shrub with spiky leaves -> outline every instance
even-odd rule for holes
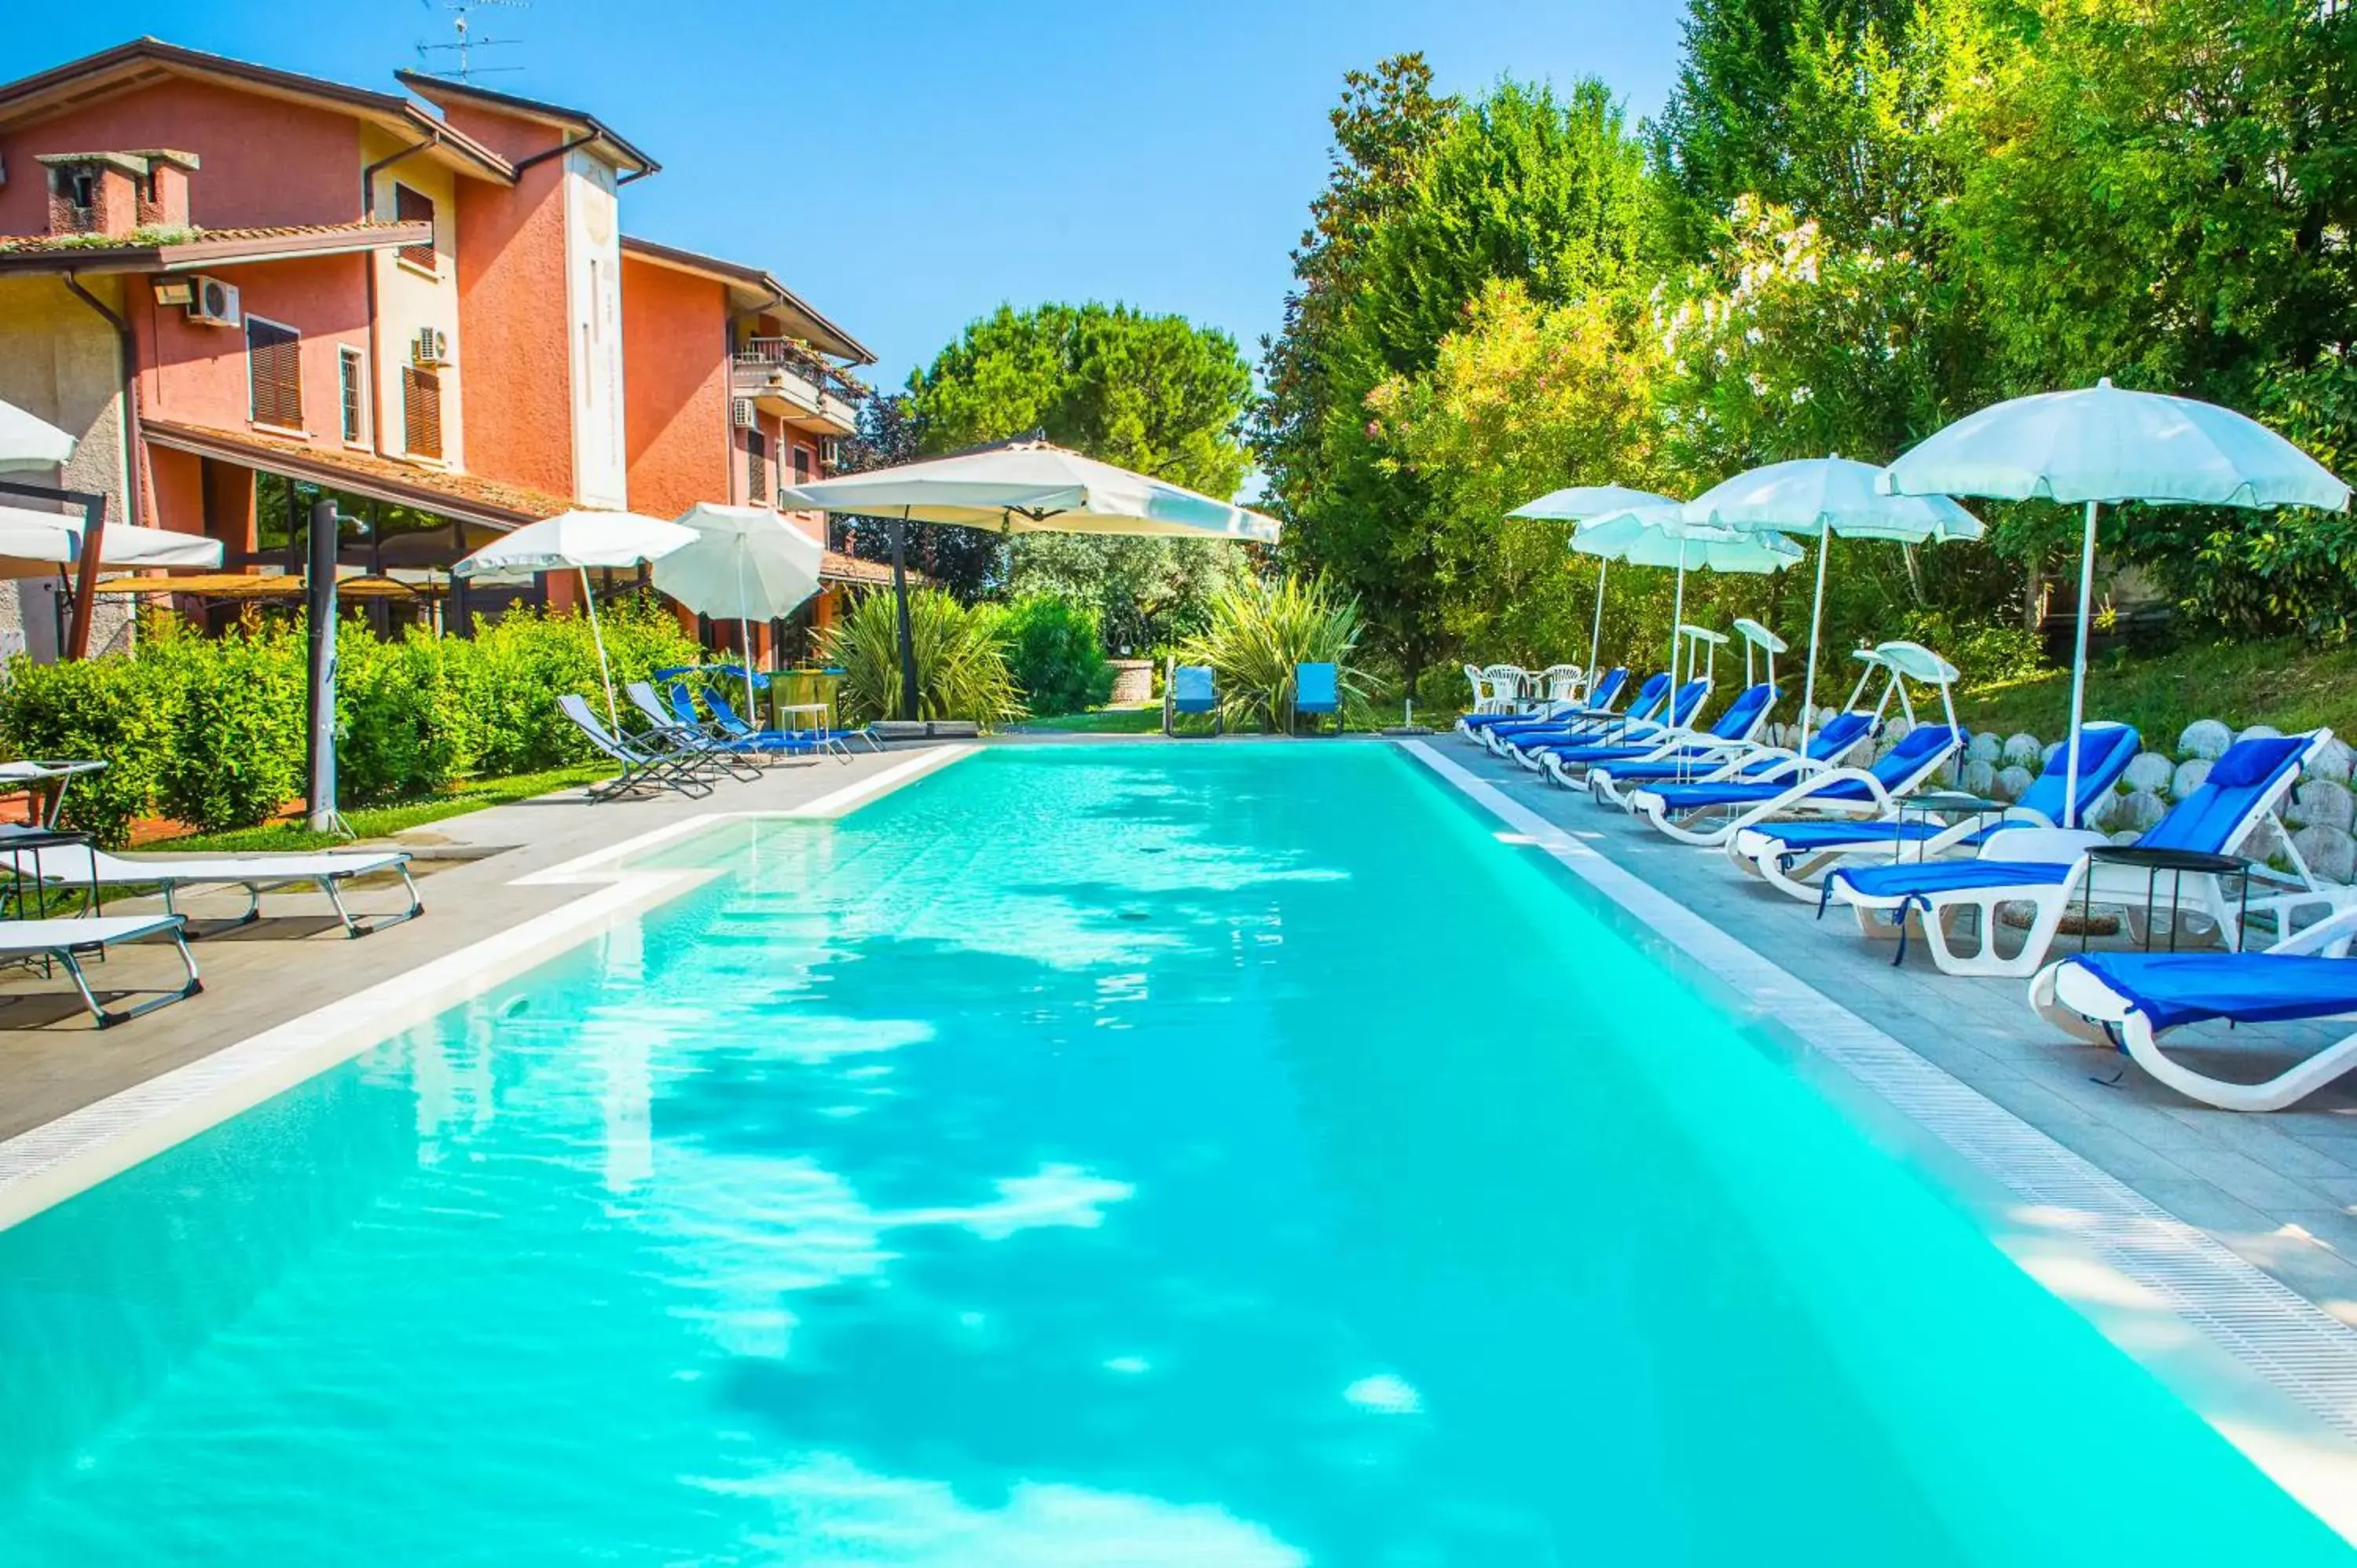
[[[911,643],[918,681],[920,719],[965,719],[988,726],[1021,716],[1025,710],[1008,665],[1002,633],[1003,610],[992,606],[963,607],[948,593],[925,588],[909,594]],[[896,602],[889,591],[866,594],[823,634],[823,648],[829,661],[845,671],[837,696],[846,718],[856,723],[899,716],[900,681]]]
[[[1232,728],[1256,726],[1281,733],[1292,720],[1297,665],[1312,661],[1336,664],[1345,721],[1363,721],[1370,708],[1364,673],[1353,661],[1363,627],[1358,601],[1338,595],[1322,577],[1306,580],[1289,575],[1280,579],[1249,579],[1230,588],[1213,602],[1208,630],[1181,646],[1178,661],[1212,668],[1223,718]]]

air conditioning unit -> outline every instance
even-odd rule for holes
[[[186,307],[188,317],[192,323],[231,328],[240,326],[242,320],[239,288],[212,277],[200,275],[188,278],[189,293]]]
[[[731,427],[737,429],[751,429],[756,427],[755,405],[753,400],[745,398],[731,399],[730,409]]]
[[[447,333],[436,328],[425,327],[418,329],[412,344],[412,358],[414,364],[421,366],[439,366],[448,364],[452,358]]]

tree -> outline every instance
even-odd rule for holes
[[[922,452],[942,453],[1034,433],[1087,455],[1224,499],[1235,495],[1250,465],[1238,431],[1252,390],[1249,367],[1228,335],[1177,317],[1092,302],[1082,306],[1049,304],[1021,311],[1006,306],[975,322],[910,380],[908,402]],[[1097,607],[1110,646],[1143,650],[1169,642],[1193,628],[1213,591],[1243,565],[1239,548],[1225,543],[1023,533],[1008,542],[1003,586],[1015,595],[1057,590]]]
[[[905,525],[904,555],[909,566],[968,606],[1003,585],[1006,575],[1000,540],[983,530],[917,522]],[[836,471],[858,472],[911,462],[923,454],[920,428],[909,394],[872,392],[859,408],[859,433],[841,443]],[[830,546],[859,559],[885,563],[891,559],[890,519],[844,513],[832,519]]]
[[[1337,146],[1327,190],[1312,207],[1313,226],[1294,259],[1299,288],[1264,360],[1270,390],[1254,431],[1274,503],[1288,526],[1287,558],[1325,575],[1361,601],[1375,631],[1413,680],[1449,645],[1448,576],[1439,533],[1447,501],[1434,491],[1434,472],[1392,449],[1367,401],[1380,385],[1429,372],[1447,337],[1464,324],[1467,306],[1493,278],[1523,282],[1532,299],[1548,305],[1631,287],[1640,278],[1647,201],[1643,155],[1603,84],[1585,80],[1562,100],[1548,90],[1505,82],[1474,103],[1433,98],[1420,56],[1386,60],[1373,76],[1352,74],[1333,119]]]

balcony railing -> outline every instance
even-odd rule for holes
[[[797,339],[776,338],[750,338],[742,341],[736,356],[738,365],[785,367],[795,371],[820,390],[855,405],[869,393],[866,385],[818,355]]]

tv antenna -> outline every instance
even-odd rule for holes
[[[418,42],[416,49],[429,74],[468,82],[477,75],[521,71],[521,65],[478,64],[474,59],[475,51],[515,46],[520,40],[475,36],[470,18],[473,11],[485,8],[526,8],[531,0],[442,0],[440,8],[452,14],[455,40],[443,43]],[[455,65],[448,69],[436,69],[435,56],[455,55]],[[436,0],[421,0],[430,9],[436,8]]]

